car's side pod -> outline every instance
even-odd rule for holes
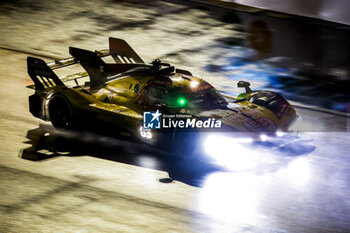
[[[29,75],[33,81],[35,85],[35,90],[43,91],[47,88],[54,87],[52,86],[59,85],[64,85],[63,83],[58,77],[45,62],[41,59],[32,57],[28,57],[27,60],[27,70]]]

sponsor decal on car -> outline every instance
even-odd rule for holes
[[[255,131],[259,131],[263,130],[268,131],[272,131],[276,129],[276,127],[274,123],[269,119],[262,117],[250,117],[252,118],[245,119],[243,123],[244,123],[244,125],[248,130]]]

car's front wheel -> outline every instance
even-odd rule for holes
[[[179,128],[175,129],[173,133],[172,138],[173,147],[177,154],[181,156],[182,158],[186,160],[190,160],[195,158],[199,151],[199,147],[198,143],[199,139],[199,132],[195,129],[177,129]]]

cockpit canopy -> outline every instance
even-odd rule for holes
[[[206,81],[193,79],[194,80],[187,80],[186,85],[182,85],[176,86],[172,85],[167,87],[162,87],[158,85],[148,85],[140,95],[137,101],[138,104],[149,106],[162,105],[171,108],[184,108],[207,109],[211,109],[222,108],[228,104],[225,99],[221,96],[217,90],[208,83]]]

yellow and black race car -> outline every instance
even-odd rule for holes
[[[215,88],[203,79],[193,76],[189,71],[178,69],[157,59],[153,61],[150,65],[146,64],[124,40],[115,38],[109,38],[109,49],[94,52],[72,47],[68,50],[73,57],[48,63],[38,58],[27,57],[28,73],[35,84],[28,87],[35,89],[35,93],[29,97],[30,112],[36,117],[46,121],[50,121],[55,128],[82,129],[86,130],[95,129],[133,138],[139,141],[169,149],[173,148],[180,154],[195,154],[197,142],[201,131],[258,132],[266,132],[272,134],[278,130],[287,131],[289,126],[297,117],[295,110],[283,97],[276,93],[268,91],[252,91],[249,87],[249,83],[242,81],[238,82],[238,87],[245,87],[245,92],[236,97],[227,96],[219,93]],[[62,77],[58,77],[53,70],[72,65],[79,63],[84,68],[83,72]],[[105,62],[106,57],[113,57],[114,63]]]

